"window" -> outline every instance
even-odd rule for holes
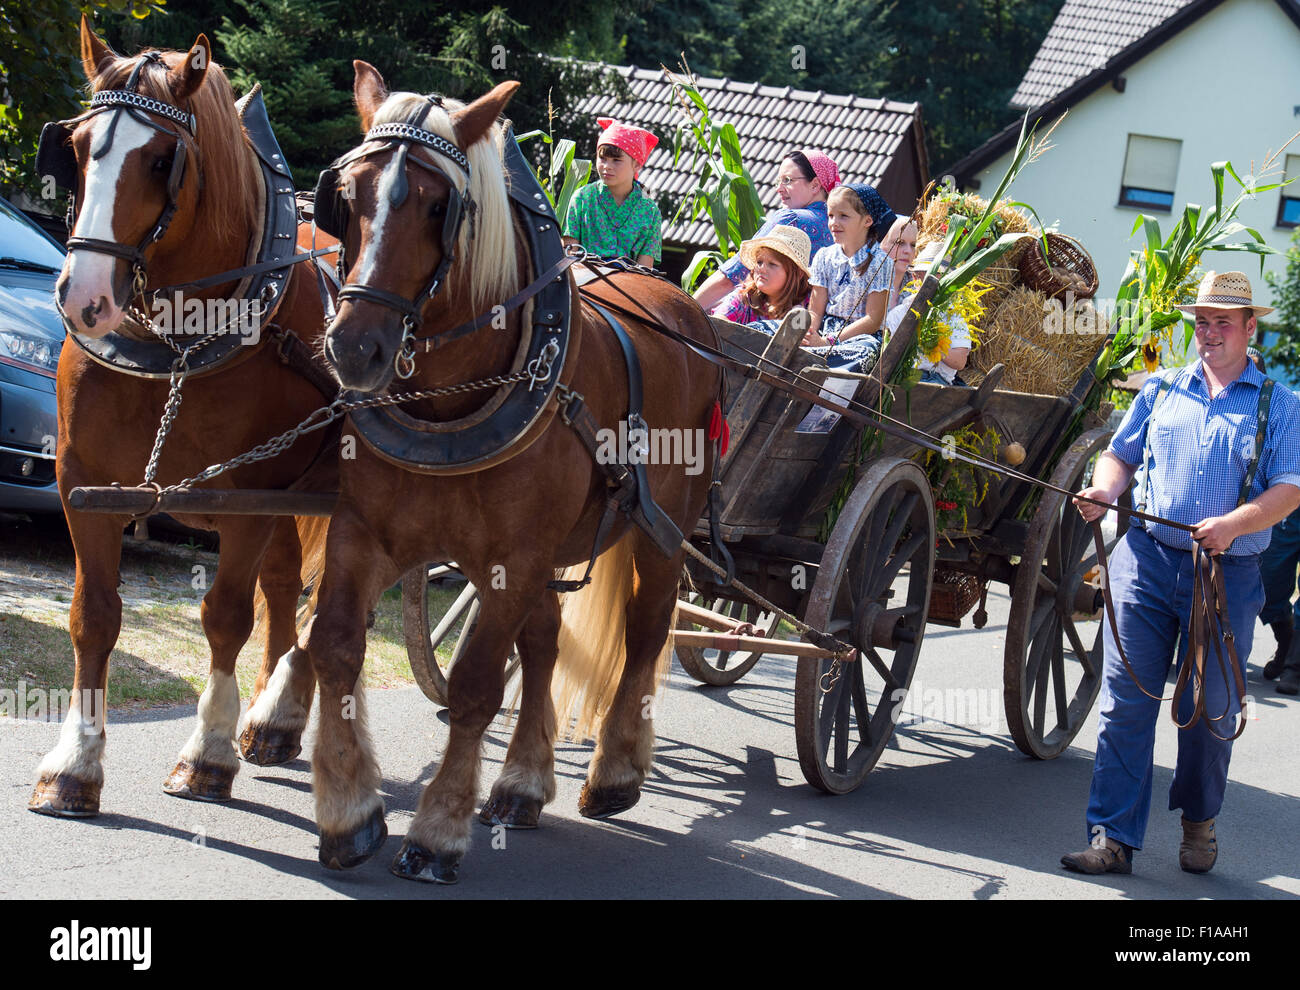
[[[1288,154],[1286,158],[1284,179],[1297,179],[1293,184],[1282,187],[1277,226],[1282,227],[1300,227],[1300,155]]]
[[[1119,205],[1170,212],[1173,206],[1175,183],[1181,147],[1181,140],[1134,135],[1129,136],[1119,201]]]

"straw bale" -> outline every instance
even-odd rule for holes
[[[1105,339],[1106,322],[1088,300],[1080,300],[1056,319],[1050,319],[1047,296],[1041,292],[1020,285],[1010,292],[991,318],[985,320],[979,344],[972,352],[963,378],[976,385],[996,363],[1006,365],[1001,389],[1048,395],[1062,395],[1068,393],[1092,361]]]
[[[932,197],[925,205],[918,218],[918,250],[930,242],[942,239],[945,235],[944,227],[948,217],[954,206],[973,222],[987,207],[987,201],[974,194],[967,194],[955,203],[937,196]],[[1000,220],[1002,233],[1013,233],[1029,231],[1031,227],[1029,220],[1006,200],[1002,200],[996,209],[996,213]]]

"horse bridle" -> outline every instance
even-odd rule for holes
[[[78,117],[44,124],[36,157],[38,175],[48,175],[71,190],[66,222],[70,233],[75,225],[78,170],[69,145],[73,125],[105,111],[114,113],[109,125],[91,152],[92,159],[100,159],[109,153],[121,114],[126,113],[139,122],[176,138],[176,146],[167,183],[167,201],[158,219],[145,236],[135,246],[97,238],[70,236],[66,241],[68,252],[80,250],[103,253],[126,261],[130,264],[133,294],[143,294],[148,279],[144,251],[163,237],[177,209],[186,169],[187,145],[180,131],[164,126],[151,118],[157,116],[181,125],[193,138],[197,124],[193,113],[138,93],[140,73],[146,64],[163,64],[160,51],[152,51],[142,55],[130,74],[124,89],[98,91],[92,97],[89,110]],[[200,171],[198,187],[202,190],[202,175]]]
[[[403,380],[414,374],[414,340],[423,307],[442,287],[448,271],[455,259],[455,248],[466,213],[473,217],[476,206],[468,192],[462,195],[446,171],[432,162],[410,155],[411,147],[418,143],[450,159],[464,172],[467,184],[471,174],[470,163],[465,153],[449,140],[422,128],[431,108],[443,105],[440,96],[425,96],[426,104],[406,121],[375,125],[366,133],[365,142],[384,141],[382,147],[358,148],[338,159],[320,174],[316,189],[316,225],[344,243],[350,219],[349,197],[338,188],[341,171],[352,163],[396,146],[397,152],[380,176],[380,191],[385,190],[391,205],[397,208],[406,200],[409,190],[405,167],[411,162],[445,179],[450,187],[441,237],[442,258],[426,285],[411,299],[359,282],[347,282],[343,252],[339,258],[340,281],[345,283],[337,296],[339,304],[349,299],[369,301],[397,311],[402,317],[403,336],[395,362],[396,372]]]

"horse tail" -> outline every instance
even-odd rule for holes
[[[557,724],[567,739],[595,738],[599,725],[611,705],[625,666],[627,611],[634,587],[633,549],[635,533],[630,532],[596,559],[590,586],[562,596],[558,653],[553,686]],[[581,580],[587,566],[585,562],[563,570],[558,576],[563,580]],[[671,655],[671,636],[667,648]]]
[[[296,611],[295,627],[300,630],[307,618],[314,613],[324,567],[326,537],[328,529],[329,517],[294,517],[294,522],[301,551],[299,574],[303,588],[310,591],[309,596],[300,602]],[[251,639],[255,642],[263,642],[267,634],[267,602],[259,581],[255,593],[255,624]]]
[[[330,517],[326,516],[295,517],[302,554],[300,576],[304,588],[309,590],[308,596],[300,605],[297,612],[297,625],[300,629],[307,618],[314,614],[320,590],[325,564],[325,549]]]

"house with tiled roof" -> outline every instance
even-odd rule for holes
[[[1139,213],[1156,215],[1166,236],[1187,203],[1213,203],[1210,163],[1229,159],[1242,177],[1283,146],[1300,128],[1300,0],[1066,0],[1011,100],[1012,107],[1045,127],[1065,114],[1051,138],[1053,148],[1021,174],[1012,197],[1034,205],[1044,222],[1081,238],[1099,267],[1101,299],[1115,295],[1131,250],[1139,245],[1132,232]],[[944,171],[963,189],[992,191],[1007,169],[1021,125],[1018,119]],[[1271,246],[1283,251],[1300,222],[1300,182],[1243,203],[1240,220],[1260,232]],[[1247,270],[1258,300],[1269,297],[1254,256],[1212,253],[1201,261],[1206,268]],[[1300,139],[1277,156],[1273,178],[1300,176]],[[1265,270],[1282,271],[1283,261],[1277,255],[1265,261]],[[1224,196],[1235,197],[1237,186],[1229,177]]]
[[[897,212],[910,214],[929,179],[920,104],[763,85],[724,78],[695,77],[715,122],[733,124],[740,141],[742,158],[753,179],[765,210],[781,208],[776,192],[776,178],[782,156],[791,149],[816,148],[833,157],[846,180],[873,184]],[[576,111],[594,116],[612,116],[648,128],[661,140],[640,175],[640,181],[659,202],[664,216],[664,269],[678,275],[696,251],[717,248],[716,236],[707,215],[691,223],[688,213],[675,223],[671,222],[679,203],[693,190],[696,180],[688,153],[674,166],[672,159],[673,134],[684,117],[670,101],[672,85],[665,71],[623,66],[605,66],[621,75],[633,97],[630,102],[611,95],[591,95],[575,106]]]

